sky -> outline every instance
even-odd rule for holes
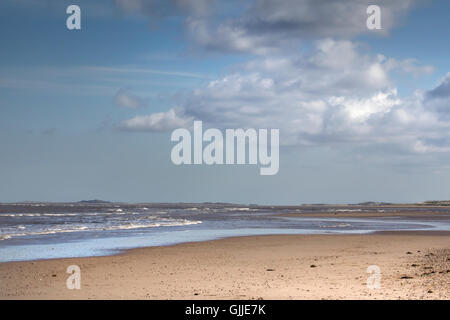
[[[450,3],[444,0],[322,0],[254,0],[250,1],[188,0],[111,0],[99,1],[4,0],[0,4],[0,202],[29,201],[75,201],[90,199],[132,202],[221,202],[269,204],[354,203],[367,201],[408,202],[450,199],[450,43],[448,39]],[[171,133],[179,127],[190,129],[194,120],[200,120],[208,128],[274,128],[280,130],[280,165],[277,175],[261,176],[256,165],[174,165],[170,157],[172,148]],[[66,8],[73,3],[81,8],[81,30],[68,30]],[[381,12],[381,30],[369,30],[366,25],[368,5],[379,5]]]

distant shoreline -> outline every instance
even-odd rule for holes
[[[112,202],[97,200],[93,201],[65,202],[0,202],[0,208],[7,206],[16,207],[61,206],[88,206],[97,207],[112,206],[135,207],[144,206],[150,208],[190,208],[194,207],[203,208],[244,208],[284,210],[289,209],[322,208],[331,208],[336,207],[343,208],[347,207],[352,208],[370,208],[379,209],[400,208],[450,208],[450,202],[432,204],[430,203],[407,203],[403,204],[401,203],[365,204],[361,203],[355,204],[310,204],[288,205],[275,205],[228,203],[216,203],[204,202],[200,203],[170,202],[147,202],[130,203],[126,202]]]

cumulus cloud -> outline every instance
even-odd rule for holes
[[[143,99],[132,93],[127,89],[120,89],[117,93],[114,98],[114,102],[117,106],[127,108],[136,109],[134,108],[139,108],[145,105],[145,103]]]
[[[244,6],[237,6],[238,2],[231,2],[227,5],[235,10],[229,10],[225,20],[214,12],[214,7],[204,2],[186,1],[182,6],[179,0],[166,1],[166,16],[170,10],[185,17],[188,33],[195,43],[212,50],[245,52],[257,54],[256,58],[240,66],[239,72],[232,73],[210,82],[207,86],[193,91],[178,107],[167,112],[133,118],[122,123],[122,128],[129,130],[160,131],[189,126],[193,119],[202,120],[206,126],[221,128],[280,128],[280,143],[287,145],[314,145],[332,147],[343,145],[366,147],[387,146],[405,152],[425,153],[432,152],[448,152],[450,147],[450,74],[437,87],[429,91],[418,91],[410,97],[400,97],[392,78],[393,72],[416,76],[433,73],[433,66],[421,64],[412,58],[402,60],[369,53],[350,38],[366,33],[367,6],[375,4],[381,7],[382,30],[369,32],[387,34],[419,0],[378,1],[360,0],[255,0]],[[130,11],[149,12],[157,0],[147,1],[139,0],[125,1],[115,1]],[[299,44],[306,39],[313,49],[307,51],[305,45],[299,53]]]
[[[428,98],[436,92],[445,92],[447,78],[435,89],[428,92],[418,93],[410,97],[400,97],[394,84],[390,78],[390,73],[395,70],[405,71],[405,66],[411,66],[412,60],[392,60],[380,55],[368,55],[355,43],[345,40],[340,41],[325,39],[316,42],[313,50],[306,54],[299,55],[263,57],[249,62],[242,66],[241,71],[210,82],[207,86],[193,91],[177,110],[171,110],[171,118],[177,119],[182,127],[194,119],[203,120],[206,126],[221,128],[280,128],[280,143],[286,145],[300,145],[338,146],[343,144],[357,147],[391,145],[405,152],[446,152],[450,145],[450,120],[441,114],[445,111],[431,105],[433,99]],[[153,128],[163,114],[154,114],[147,118],[131,119],[135,127],[146,128]],[[414,68],[424,68],[414,60]]]

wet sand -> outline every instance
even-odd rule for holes
[[[241,237],[194,243],[188,243],[171,246],[134,249],[115,256],[45,260],[28,262],[0,263],[0,299],[7,299],[450,299],[450,233],[415,232],[395,232],[365,235],[293,235]],[[81,270],[81,290],[70,290],[66,288],[66,279],[70,276],[65,271],[69,265],[78,265]],[[367,268],[371,265],[378,265],[381,271],[380,289],[367,288]]]

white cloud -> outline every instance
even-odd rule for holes
[[[154,113],[150,115],[138,116],[128,120],[123,121],[120,125],[119,128],[126,131],[143,131],[156,132],[167,131],[188,126],[189,126],[192,121],[190,117],[181,116],[176,113],[174,109],[170,109],[169,111],[165,112]]]
[[[413,74],[414,76],[418,76],[427,74],[431,74],[434,70],[434,67],[429,65],[421,66],[417,65],[418,61],[415,59],[406,59],[401,61],[391,58],[385,62],[385,63],[388,70],[394,69],[398,69],[406,73]]]
[[[173,14],[184,16],[191,39],[204,48],[224,52],[231,51],[257,54],[258,58],[242,65],[241,70],[210,82],[208,86],[194,90],[176,110],[137,117],[124,122],[123,127],[132,130],[144,130],[157,131],[186,126],[193,119],[203,120],[206,125],[221,128],[280,128],[280,143],[287,145],[318,145],[332,147],[344,144],[359,147],[390,145],[402,151],[417,152],[444,152],[450,145],[450,123],[448,79],[444,79],[438,87],[428,92],[418,93],[411,97],[400,97],[391,76],[395,72],[418,76],[431,73],[434,67],[420,64],[414,59],[402,60],[364,53],[359,44],[351,41],[352,37],[369,32],[373,34],[387,34],[420,0],[377,1],[365,0],[255,0],[243,8],[240,2],[232,2],[227,5],[235,9],[228,12],[226,20],[214,12],[214,7],[201,0],[195,7],[195,1],[187,1],[182,7],[180,1],[167,1],[164,11],[156,14],[162,16]],[[375,3],[381,7],[382,31],[369,31],[366,26],[367,6]],[[139,11],[148,15],[154,15],[151,9],[158,1],[133,0],[128,2],[116,0],[129,11]],[[300,42],[318,38],[323,40],[313,42],[313,50],[297,54]]]
[[[381,115],[390,112],[393,107],[400,105],[401,101],[397,96],[397,89],[392,89],[384,92],[379,92],[367,99],[355,99],[343,97],[331,97],[328,101],[331,106],[342,106],[349,120],[355,123],[364,123],[373,115]]]
[[[120,89],[114,98],[114,101],[116,105],[121,107],[128,108],[133,108],[131,109],[139,108],[145,105],[143,99],[137,96],[132,93],[127,89]]]
[[[210,82],[208,86],[193,91],[177,110],[171,110],[170,118],[178,119],[181,127],[193,119],[203,120],[206,125],[219,128],[280,128],[280,143],[286,145],[313,145],[333,147],[344,145],[359,147],[394,146],[402,152],[444,152],[450,145],[450,119],[439,104],[440,108],[431,107],[432,100],[427,92],[419,93],[410,97],[400,97],[390,77],[390,73],[395,70],[403,70],[405,66],[410,66],[412,60],[391,60],[379,55],[364,54],[357,44],[344,40],[340,41],[325,39],[316,42],[313,51],[300,55],[276,56],[256,59],[244,65],[241,71]],[[155,114],[134,121],[134,127],[155,127],[156,118],[164,118],[162,114]],[[445,87],[445,78],[438,88]],[[418,63],[414,62],[415,68],[422,68]]]

